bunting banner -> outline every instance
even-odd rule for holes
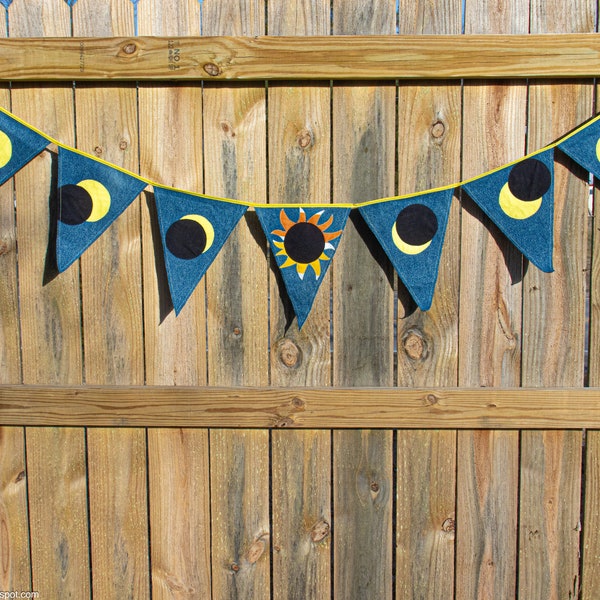
[[[44,137],[3,112],[0,112],[0,184],[4,183],[26,164],[43,151],[48,144],[48,140]]]
[[[391,262],[400,278],[421,310],[428,310],[431,306],[453,193],[451,188],[402,199],[376,202],[359,207],[359,211],[377,239]]]
[[[231,202],[222,201],[189,193],[156,186],[154,192],[163,251],[171,299],[177,316],[208,268],[247,209],[247,205]]]
[[[70,150],[59,147],[58,156],[58,217],[56,246],[58,271],[62,272],[72,264],[112,223],[146,187],[146,183],[115,167]]]
[[[157,225],[171,298],[175,313],[179,314],[194,290],[247,210],[251,208],[256,212],[297,318],[299,328],[305,323],[342,237],[350,212],[358,209],[419,308],[424,311],[431,307],[454,190],[462,188],[521,253],[542,271],[552,272],[554,213],[554,151],[560,150],[594,176],[600,179],[600,114],[549,145],[518,160],[462,182],[407,195],[348,204],[293,204],[273,205],[212,197],[163,185],[61,143],[0,107],[0,185],[51,144],[58,146],[58,177],[56,195],[56,258],[59,271],[65,271],[114,222],[147,186],[154,190]]]
[[[303,325],[310,311],[322,282],[337,248],[351,208],[330,205],[325,208],[302,207],[284,208],[276,206],[255,208],[258,217],[276,260],[287,292],[297,317],[299,328]]]

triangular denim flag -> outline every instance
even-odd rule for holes
[[[57,266],[60,273],[69,267],[114,221],[124,211],[146,186],[145,182],[116,168],[92,159],[76,152],[59,147],[58,156],[58,191]]]
[[[439,263],[454,189],[446,189],[404,198],[385,200],[359,207],[359,211],[384,250],[402,281],[421,310],[428,310],[431,305],[439,268]]]
[[[320,208],[307,206],[295,208],[274,206],[256,208],[256,212],[274,255],[300,327],[303,325],[313,305],[316,295],[337,248],[351,208],[333,206],[325,208]]]
[[[179,313],[241,218],[247,210],[248,206],[156,186],[154,190],[159,225],[171,298],[175,313]]]
[[[576,162],[596,177],[600,179],[600,116],[588,124],[574,133],[566,139],[558,144],[558,148],[565,153]]]
[[[553,148],[497,170],[461,186],[527,259],[544,272],[552,272],[554,209],[554,171]]]
[[[5,182],[43,150],[50,143],[47,139],[4,112],[0,110],[0,185]]]

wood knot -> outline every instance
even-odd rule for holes
[[[403,347],[408,357],[413,361],[424,360],[428,355],[428,346],[426,341],[421,332],[417,330],[409,330],[403,338]]]
[[[380,489],[380,487],[378,483],[376,482],[372,482],[370,486],[371,491],[374,493],[378,493]]]
[[[431,129],[431,135],[434,139],[439,140],[444,136],[446,127],[442,121],[438,119],[437,121],[432,124]]]
[[[221,72],[221,70],[218,65],[217,65],[213,63],[206,63],[203,67],[204,71],[209,75],[213,77],[218,76]]]
[[[312,135],[308,130],[304,129],[298,133],[297,142],[300,148],[305,149],[309,147],[312,143]]]
[[[299,367],[302,362],[302,351],[290,338],[284,338],[277,343],[277,355],[279,360],[286,368],[295,369]]]
[[[232,562],[230,565],[230,570],[235,573],[239,572],[240,568],[239,564],[236,562]]]
[[[293,418],[288,416],[289,417],[284,417],[280,419],[275,423],[275,427],[278,428],[283,428],[293,426],[294,422]]]
[[[237,326],[232,329],[232,333],[235,338],[240,338],[242,334],[242,331],[240,327]]]
[[[318,543],[325,539],[329,535],[330,531],[330,524],[325,520],[321,520],[312,527],[310,534],[313,543]]]
[[[446,532],[447,533],[453,533],[455,530],[455,523],[454,519],[450,518],[447,518],[442,524],[442,531]]]
[[[250,564],[254,564],[258,561],[265,551],[266,547],[266,535],[264,535],[259,538],[255,540],[248,550],[247,555],[247,559]]]
[[[128,145],[128,144],[127,140],[123,139],[119,142],[119,149],[124,151],[125,150],[127,149]]]
[[[122,48],[122,52],[127,55],[131,55],[135,53],[137,49],[137,45],[134,42],[130,41],[125,44]]]
[[[430,392],[424,399],[426,405],[431,406],[435,405],[439,402],[439,398],[434,394]]]
[[[9,251],[9,246],[7,242],[0,240],[0,256],[8,253]]]
[[[97,145],[96,147],[95,145],[94,151],[97,155],[101,155],[103,152],[103,147],[99,145]]]
[[[19,472],[15,478],[15,483],[17,483],[21,481],[25,478],[25,474],[26,475],[24,470],[23,470]]]
[[[298,397],[294,397],[292,400],[292,404],[295,408],[304,410],[305,406],[305,401]]]
[[[230,122],[225,120],[220,123],[221,128],[224,134],[229,136],[233,138],[236,135]]]

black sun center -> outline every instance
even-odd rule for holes
[[[285,236],[284,245],[285,250],[289,258],[298,263],[305,264],[311,263],[319,258],[322,254],[325,248],[325,238],[320,228],[312,223],[306,222],[301,222],[293,225],[287,232]]]

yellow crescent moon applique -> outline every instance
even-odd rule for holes
[[[12,157],[13,153],[12,143],[10,137],[4,132],[0,130],[0,168],[5,167],[9,162]]]
[[[409,255],[417,255],[428,249],[438,229],[438,223],[436,215],[430,208],[422,204],[412,204],[400,211],[392,227],[392,239],[396,247],[403,253]]]
[[[79,225],[86,222],[95,223],[105,217],[110,209],[111,203],[111,197],[106,187],[97,180],[87,179],[89,180],[83,180],[77,184],[70,184],[64,185],[59,188],[60,207],[59,218],[63,223],[70,225]]]
[[[173,223],[168,229],[165,237],[165,241],[167,248],[171,254],[178,258],[187,260],[196,258],[208,250],[212,245],[214,241],[214,229],[210,221],[204,216],[197,214],[188,214]]]
[[[532,217],[541,207],[543,200],[543,196],[551,187],[551,173],[544,163],[534,158],[530,158],[516,164],[510,171],[507,183],[503,186],[499,194],[499,205],[503,212],[509,217],[516,220],[523,220]]]

